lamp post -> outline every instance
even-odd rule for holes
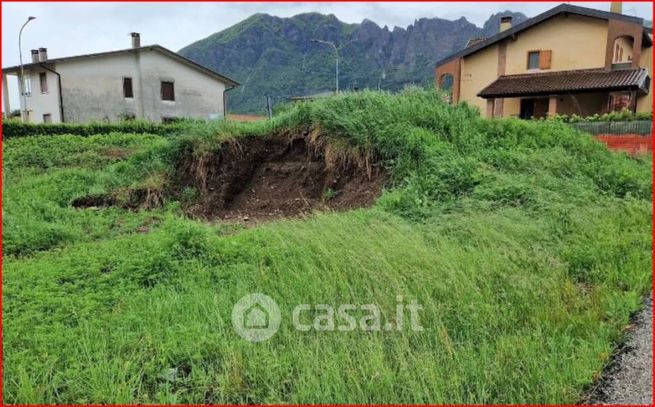
[[[19,87],[21,95],[23,99],[23,111],[22,115],[23,121],[27,121],[28,117],[27,101],[25,93],[24,84],[24,71],[22,57],[22,34],[23,30],[28,23],[37,17],[29,16],[26,22],[22,26],[19,32],[19,50],[20,72]]]
[[[335,62],[335,80],[336,94],[340,93],[339,92],[339,60],[338,51],[336,45],[332,42],[314,39],[310,40],[315,43],[319,43],[328,45],[332,47],[334,49],[336,61]]]

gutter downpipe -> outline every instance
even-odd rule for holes
[[[49,68],[42,63],[38,64],[44,69],[56,75],[58,79],[58,94],[59,98],[60,118],[62,123],[66,122],[65,121],[64,113],[63,98],[62,88],[61,81],[61,75],[57,72],[54,70]]]
[[[231,91],[237,87],[238,86],[232,86],[232,87],[224,89],[223,94],[223,102],[224,116],[224,120],[227,120],[227,101],[226,96],[227,92]]]

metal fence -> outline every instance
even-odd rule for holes
[[[652,135],[652,121],[643,121],[606,122],[589,122],[567,123],[572,127],[584,132],[594,135],[607,134],[619,135],[624,134]]]

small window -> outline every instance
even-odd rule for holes
[[[551,69],[552,57],[552,50],[538,50],[534,51],[529,51],[527,61],[527,70],[536,70],[540,69],[542,70]]]
[[[52,123],[52,118],[51,114],[43,114],[43,123],[48,124]]]
[[[450,74],[446,73],[441,76],[440,83],[440,89],[445,92],[448,92],[452,91],[453,84],[454,82],[454,78],[452,74]]]
[[[162,81],[161,84],[161,99],[164,101],[175,101],[174,83],[169,81]]]
[[[532,51],[528,52],[528,58],[527,69],[531,70],[534,69],[539,69],[539,51]]]
[[[48,93],[48,86],[47,79],[47,75],[45,72],[41,72],[40,74],[39,72],[40,89],[42,94]]]
[[[625,109],[629,109],[631,107],[632,97],[632,92],[614,92],[609,95],[608,111],[614,111],[619,112]]]
[[[30,76],[25,76],[23,82],[24,86],[23,87],[23,95],[27,96],[31,96],[31,80]]]
[[[441,91],[445,93],[446,103],[452,103],[452,97],[454,78],[452,74],[446,73],[441,76],[439,83],[439,87]]]
[[[134,96],[133,91],[132,78],[128,77],[124,77],[123,80],[123,90],[124,98],[133,98]]]

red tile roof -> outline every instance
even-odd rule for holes
[[[532,96],[600,91],[621,90],[639,90],[647,94],[650,80],[647,70],[643,68],[608,70],[600,68],[591,69],[522,74],[501,76],[477,94],[483,98]]]

